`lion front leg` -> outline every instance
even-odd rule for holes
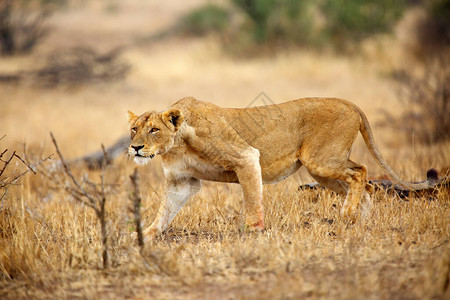
[[[168,180],[166,184],[167,188],[167,195],[161,203],[156,215],[154,222],[143,232],[147,236],[154,236],[162,233],[180,210],[186,203],[190,197],[196,194],[200,190],[201,186],[200,180],[193,178],[187,178],[189,179],[175,180]]]
[[[259,160],[259,151],[255,149],[251,151],[245,157],[244,163],[235,171],[243,191],[245,212],[245,226],[253,231],[262,230],[265,228],[264,219],[264,211],[262,202],[263,198],[263,193],[261,171]]]

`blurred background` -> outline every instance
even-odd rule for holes
[[[405,149],[405,153],[422,146],[431,151],[439,144],[440,153],[449,150],[450,124],[449,84],[450,80],[450,0],[298,0],[198,0],[186,1],[126,0],[0,0],[0,135],[3,148],[20,148],[25,144],[44,153],[53,153],[48,132],[53,131],[67,157],[76,157],[99,148],[101,143],[109,145],[128,132],[127,109],[139,113],[150,110],[163,110],[182,97],[191,96],[223,106],[236,107],[259,104],[258,97],[262,92],[274,103],[305,97],[340,97],[354,102],[365,111],[374,128],[377,141],[383,152],[400,153],[398,149]]]

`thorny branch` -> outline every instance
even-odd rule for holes
[[[18,158],[28,169],[30,171],[34,174],[36,174],[36,172],[30,164],[29,164],[23,159],[18,155],[16,154],[13,155]]]
[[[98,216],[99,212],[98,209],[95,205],[96,201],[91,195],[89,195],[76,179],[74,175],[72,173],[65,161],[64,158],[61,153],[55,138],[52,132],[50,132],[50,135],[52,139],[52,141],[55,147],[60,160],[65,172],[67,175],[71,180],[76,187],[77,191],[76,195],[72,194],[73,195],[75,199],[79,200],[80,196],[81,195],[88,199],[90,203],[89,207],[93,208]],[[86,203],[83,199],[81,202]]]
[[[9,157],[8,159],[4,160],[2,159],[9,149],[5,149],[0,155],[0,161],[3,162],[3,166],[0,171],[0,176],[2,176],[7,168],[14,158],[16,158],[22,162],[28,169],[20,173],[12,178],[13,179],[7,178],[0,178],[0,189],[5,189],[0,197],[0,211],[3,207],[3,201],[6,197],[10,186],[16,184],[18,180],[30,171],[34,174],[36,174],[35,167],[40,165],[47,160],[51,159],[52,155],[47,156],[46,158],[39,161],[33,166],[33,165],[25,160],[14,151]],[[5,136],[5,135],[0,138],[0,142]]]
[[[10,157],[10,158],[5,161],[1,160],[4,164],[3,168],[0,171],[0,176],[3,175],[3,174],[6,169],[6,168],[11,161],[15,156],[16,151],[13,151],[13,153]],[[3,155],[7,150],[7,149],[2,153],[2,157]]]

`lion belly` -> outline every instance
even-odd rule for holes
[[[238,177],[234,171],[227,170],[213,162],[208,162],[195,155],[188,155],[184,154],[177,157],[177,159],[167,159],[163,160],[164,170],[166,176],[182,178],[189,177],[193,177],[202,180],[231,183],[239,183]],[[293,174],[301,167],[301,164],[295,156],[288,156],[283,158],[279,158],[273,161],[260,160],[262,180],[264,184],[273,184],[281,181]]]
[[[212,181],[230,183],[239,183],[238,177],[235,172],[231,171],[227,171],[222,168],[218,167],[213,167],[209,166],[205,168],[205,166],[198,168],[199,166],[193,168],[192,165],[189,169],[189,173],[194,177],[201,180],[205,180]],[[297,161],[298,162],[293,163],[288,166],[280,167],[280,166],[262,169],[261,173],[262,177],[263,184],[274,184],[279,182],[285,179],[296,172],[301,167],[301,163]]]
[[[239,181],[235,172],[222,170],[218,168],[219,169],[210,170],[207,172],[202,172],[198,170],[192,170],[192,173],[193,177],[202,180],[221,182],[228,183],[239,183]]]
[[[229,183],[239,183],[238,179],[235,172],[231,171],[227,171],[222,168],[218,167],[214,167],[210,167],[190,168],[191,173],[195,178],[203,180],[222,182]],[[261,172],[263,184],[272,184],[277,183],[285,179],[296,172],[301,167],[301,163],[297,161],[291,164],[282,166],[279,164],[276,166],[272,166],[269,168],[262,168]]]
[[[261,166],[262,170],[262,179],[264,184],[272,184],[277,183],[285,179],[291,175],[298,171],[298,169],[303,165],[295,158],[291,158],[289,159],[281,159],[271,164],[266,165],[263,161]]]

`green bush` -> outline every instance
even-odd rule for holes
[[[308,39],[312,27],[312,23],[308,8],[310,7],[311,0],[231,0],[244,14],[248,18],[242,29],[250,35],[254,43],[258,44],[271,43],[284,44],[294,42],[303,42]]]
[[[246,15],[249,21],[252,23],[249,28],[251,28],[253,35],[254,40],[259,43],[264,42],[268,39],[269,31],[269,19],[273,13],[276,7],[276,0],[233,0],[233,3],[240,8]]]
[[[363,40],[374,35],[391,31],[395,23],[401,16],[407,5],[407,0],[262,0],[230,0],[232,6],[225,8],[210,4],[201,7],[186,15],[182,20],[182,32],[197,35],[202,35],[212,32],[219,32],[225,45],[230,51],[240,54],[260,52],[263,49],[276,49],[290,45],[320,48],[325,47],[345,52],[352,49]],[[231,27],[229,21],[236,10],[243,16],[240,23],[234,22]],[[449,0],[439,0],[444,2]]]
[[[207,34],[211,32],[223,32],[228,23],[229,17],[230,14],[228,10],[219,6],[211,4],[207,4],[196,9],[186,15],[182,18],[180,26],[182,32],[189,34],[196,35],[203,35]]]
[[[378,33],[385,33],[390,31],[401,16],[407,4],[402,0],[379,0],[375,1],[371,0],[323,0],[320,5],[320,11],[324,16],[326,21],[324,31],[325,39],[330,41],[337,50],[345,50],[360,42],[364,39]]]
[[[243,12],[248,22],[241,29],[250,35],[254,43],[258,45],[264,44],[287,45],[293,44],[319,48],[325,45],[339,51],[348,51],[364,39],[375,34],[389,32],[400,17],[406,6],[405,0],[322,0],[318,1],[308,0],[231,0]]]

